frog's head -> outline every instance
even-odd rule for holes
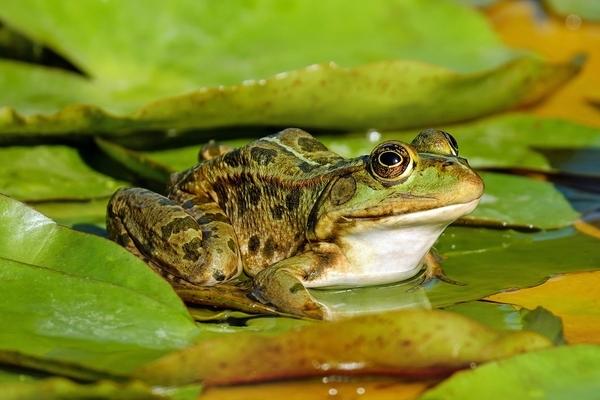
[[[455,139],[449,134],[439,130],[429,129],[421,132],[410,144],[396,141],[387,141],[376,146],[370,155],[354,160],[353,167],[332,180],[313,211],[309,225],[309,239],[335,241],[347,247],[349,252],[368,254],[379,248],[373,256],[382,257],[408,257],[406,268],[415,268],[446,226],[459,217],[470,212],[476,207],[483,192],[483,181],[464,159],[458,156],[458,146]]]

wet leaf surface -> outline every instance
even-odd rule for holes
[[[171,97],[148,104],[131,114],[110,114],[95,106],[80,105],[67,107],[54,114],[25,116],[17,113],[11,108],[0,109],[0,133],[5,143],[26,137],[57,136],[75,133],[109,136],[122,136],[134,131],[179,130],[222,127],[235,125],[250,126],[256,125],[299,126],[338,129],[350,129],[375,127],[388,129],[455,122],[509,109],[537,101],[554,90],[578,72],[581,63],[578,59],[560,64],[547,64],[536,58],[523,57],[491,70],[469,74],[459,74],[437,66],[409,61],[385,61],[347,69],[331,63],[312,66],[266,79],[238,85],[205,89],[175,97]],[[347,96],[350,86],[354,95]],[[152,135],[147,135],[147,140],[152,141]]]
[[[119,187],[125,184],[107,176],[99,173],[86,164],[77,150],[66,146],[38,146],[32,147],[18,146],[0,148],[0,193],[7,195],[20,200],[32,201],[47,200],[75,200],[88,199],[109,196]]]
[[[469,302],[461,303],[445,308],[445,310],[459,313],[487,326],[495,329],[510,330],[526,330],[536,332],[546,337],[555,344],[564,344],[563,324],[561,318],[542,307],[538,307],[532,310],[517,307],[510,304],[501,304],[485,301],[473,301]]]
[[[597,239],[578,233],[571,228],[554,231],[528,234],[512,232],[457,227],[448,229],[437,244],[438,250],[444,256],[443,267],[450,278],[467,284],[463,286],[451,285],[441,282],[434,282],[426,291],[433,307],[442,307],[463,301],[476,300],[504,290],[538,285],[554,274],[576,271],[594,270],[600,268],[600,256]],[[565,248],[569,250],[569,257],[564,257]]]
[[[555,277],[541,285],[531,288],[521,289],[516,291],[501,293],[491,296],[487,299],[498,302],[507,303],[529,308],[540,306],[547,308],[562,318],[564,325],[566,340],[570,343],[593,343],[600,344],[600,300],[597,294],[597,289],[600,282],[600,272],[582,272],[563,275]]]
[[[482,362],[548,346],[551,342],[537,334],[526,332],[507,333],[494,331],[456,314],[439,311],[406,310],[359,317],[333,322],[313,324],[274,336],[243,334],[203,341],[193,347],[166,356],[139,369],[134,376],[155,384],[176,385],[201,381],[207,385],[216,385],[270,380],[296,377],[338,374],[362,374],[371,375],[379,373],[416,377],[439,376],[467,366],[472,362]],[[341,337],[333,332],[345,332]]]
[[[49,219],[18,202],[1,195],[0,200],[0,289],[3,294],[0,298],[0,306],[4,327],[0,333],[0,359],[6,362],[40,363],[43,368],[53,368],[45,360],[84,366],[92,369],[118,374],[124,373],[143,362],[190,343],[198,332],[185,308],[167,283],[157,276],[143,263],[122,248],[105,239],[71,230],[57,225]]]
[[[461,399],[504,399],[508,398],[529,399],[549,398],[554,399],[591,399],[597,396],[600,390],[600,346],[580,345],[579,346],[557,347],[515,356],[509,359],[491,362],[471,371],[459,372],[422,396],[422,400]]]

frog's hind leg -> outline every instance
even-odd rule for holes
[[[170,275],[192,284],[209,285],[229,280],[239,275],[241,271],[241,260],[233,229],[226,216],[215,203],[196,198],[186,201],[181,204],[151,191],[139,188],[131,188],[118,190],[109,201],[107,217],[107,229],[109,237],[121,244],[146,261],[156,270],[166,277]]]

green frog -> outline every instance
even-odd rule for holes
[[[265,137],[236,150],[214,145],[202,149],[200,162],[192,168],[172,176],[166,197],[142,188],[121,189],[114,194],[108,205],[107,226],[109,237],[139,256],[171,282],[205,286],[218,285],[236,278],[244,273],[251,279],[251,297],[287,313],[312,318],[329,318],[328,310],[313,298],[307,288],[330,287],[351,287],[384,284],[408,279],[419,273],[425,263],[427,277],[444,277],[443,272],[429,252],[436,240],[448,224],[474,209],[483,193],[483,181],[459,154],[456,140],[447,132],[431,129],[423,130],[410,144],[397,141],[387,141],[377,145],[369,155],[347,159],[331,151],[307,132],[291,128],[274,135]]]

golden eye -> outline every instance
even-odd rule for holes
[[[399,142],[389,141],[381,144],[373,150],[369,158],[370,169],[373,175],[378,179],[385,182],[394,182],[402,179],[409,175],[412,170],[414,161],[407,146]]]

